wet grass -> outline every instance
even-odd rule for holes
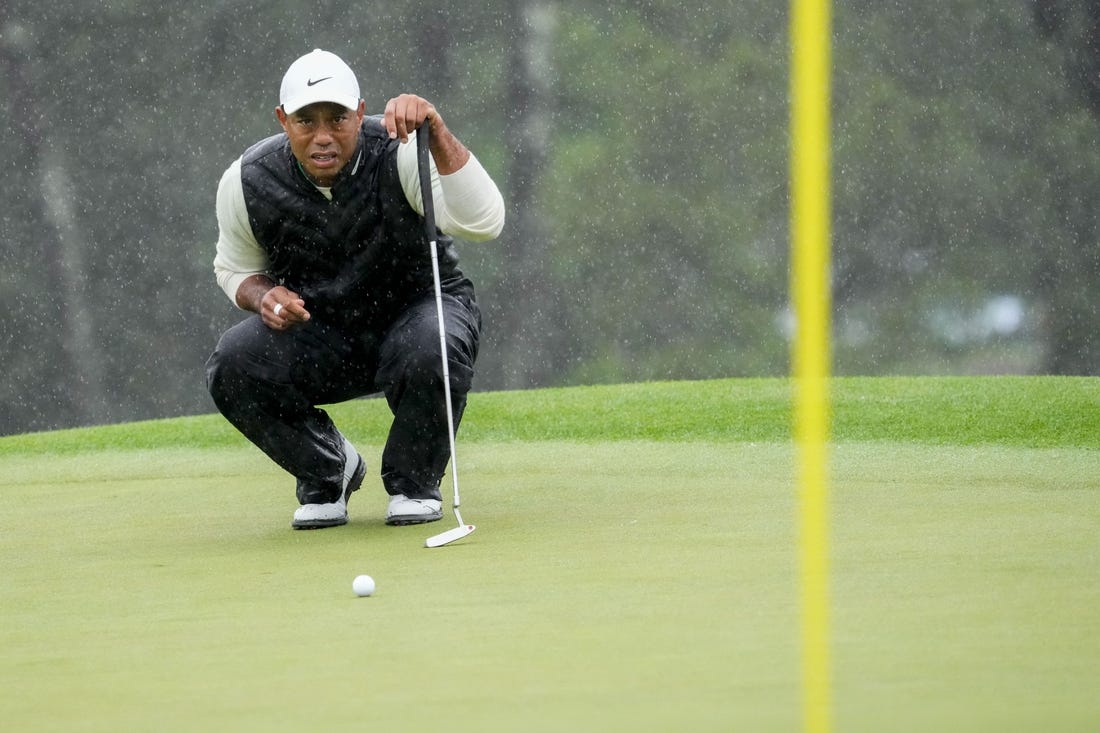
[[[369,400],[337,406],[332,415],[371,463],[367,483],[353,499],[349,526],[317,532],[292,532],[293,482],[212,415],[0,439],[1,491],[6,509],[0,519],[0,709],[10,730],[320,730],[380,727],[389,730],[524,731],[792,731],[800,726],[795,497],[788,440],[789,386],[785,380],[725,380],[480,394],[471,403],[458,448],[466,519],[480,526],[468,540],[436,551],[421,545],[444,526],[387,528],[377,466],[386,424],[385,403]],[[831,490],[833,695],[837,730],[1091,730],[1100,725],[1100,586],[1100,379],[838,379]],[[359,572],[376,577],[376,596],[356,599],[349,586]]]
[[[532,441],[557,440],[596,442],[629,440],[746,442],[787,440],[790,431],[792,388],[790,380],[765,378],[677,382],[658,382],[473,394],[461,431],[462,441]],[[902,377],[896,378],[837,378],[831,381],[835,441],[899,441],[946,445],[1011,445],[1025,447],[1065,446],[1100,448],[1100,377]],[[0,437],[0,455],[41,451],[51,453],[88,452],[110,447],[149,448],[175,444],[202,447],[244,446],[237,432],[216,414],[80,429]],[[391,418],[383,399],[367,399],[331,407],[331,414],[347,432],[382,440]]]

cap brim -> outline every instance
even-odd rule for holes
[[[325,102],[338,104],[350,110],[356,110],[359,105],[359,99],[348,96],[325,94],[321,93],[317,94],[306,95],[282,104],[283,109],[286,114],[292,114],[305,107],[315,103]]]

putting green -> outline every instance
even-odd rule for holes
[[[370,463],[367,483],[352,499],[350,525],[323,531],[292,532],[293,482],[252,448],[236,443],[129,448],[103,435],[107,428],[87,432],[89,449],[79,450],[79,431],[57,435],[67,448],[51,453],[47,435],[0,453],[5,511],[0,517],[0,699],[5,729],[25,731],[212,730],[300,731],[375,726],[391,730],[515,731],[793,731],[800,726],[796,511],[791,446],[781,441],[468,441],[459,446],[465,517],[480,529],[449,548],[423,549],[423,540],[452,521],[420,527],[385,528],[376,431],[348,432]],[[1100,450],[1043,445],[926,445],[907,441],[841,442],[833,448],[831,553],[833,700],[837,730],[926,731],[1094,730],[1100,723],[1100,520]],[[355,598],[350,581],[364,572],[379,583],[375,597]],[[341,407],[340,424],[365,425],[350,418],[381,406],[357,403]],[[170,423],[126,430],[152,433]]]

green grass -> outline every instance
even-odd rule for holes
[[[461,433],[463,442],[559,440],[602,443],[627,440],[744,442],[786,440],[790,432],[792,386],[787,379],[731,379],[727,380],[662,382],[474,394]],[[1078,377],[986,377],[982,378],[924,377],[916,378],[838,378],[831,381],[836,441],[900,441],[939,445],[983,445],[1100,447],[1100,379]],[[245,444],[234,430],[217,414],[110,426],[0,437],[0,454],[44,452],[52,454],[93,451],[110,447],[153,448],[179,443],[198,448]],[[346,432],[377,437],[385,435],[390,417],[384,400],[371,399],[334,406],[330,412]]]
[[[5,731],[289,731],[352,729],[490,731],[790,731],[800,729],[797,536],[789,383],[767,379],[645,384],[474,395],[458,448],[466,517],[479,532],[447,549],[425,550],[422,539],[447,526],[387,528],[377,465],[388,419],[384,402],[372,399],[335,406],[330,412],[371,463],[367,483],[352,501],[349,526],[317,532],[290,531],[294,484],[214,415],[0,438],[0,578],[0,720]],[[836,379],[831,482],[832,650],[834,720],[837,731],[1090,731],[1100,727],[1100,380],[1085,378]],[[354,598],[350,580],[365,571],[379,582],[374,598]]]

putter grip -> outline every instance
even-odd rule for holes
[[[430,123],[426,119],[418,129],[416,138],[419,180],[422,196],[422,202],[425,233],[429,242],[437,240],[434,211],[434,203],[431,183],[430,168]]]

